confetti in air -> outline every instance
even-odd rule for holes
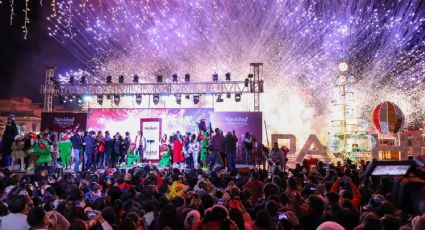
[[[82,1],[74,0],[59,1],[51,0],[52,16],[48,17],[49,22],[49,34],[87,65],[87,69],[96,81],[103,81],[106,75],[116,76],[120,75],[131,76],[136,73],[146,81],[154,81],[154,76],[159,73],[168,77],[175,73],[183,74],[187,72],[196,80],[209,81],[214,71],[221,76],[230,71],[234,79],[243,80],[250,71],[249,62],[263,62],[266,91],[262,98],[265,120],[272,124],[271,130],[289,133],[300,133],[305,136],[312,132],[325,132],[325,122],[328,117],[333,85],[338,75],[338,63],[343,61],[349,64],[347,73],[355,78],[356,105],[366,121],[374,105],[385,100],[392,100],[406,113],[408,122],[423,118],[424,111],[425,69],[425,2],[418,0],[406,1],[402,0],[386,1],[346,0],[340,1],[318,0],[262,0],[258,1],[198,0],[148,0]]]

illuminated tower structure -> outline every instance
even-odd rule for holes
[[[364,128],[361,127],[361,120],[356,110],[354,86],[355,78],[347,73],[348,66],[345,62],[341,62],[338,66],[339,71],[339,75],[333,86],[333,98],[331,102],[331,110],[330,137],[328,145],[331,152],[343,159],[349,158],[353,160],[356,160],[366,148],[364,147],[368,143],[366,134]]]

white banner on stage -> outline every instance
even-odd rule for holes
[[[144,154],[144,158],[149,161],[157,161],[160,159],[159,150],[160,145],[161,129],[161,119],[141,119],[141,126],[143,133],[143,135],[146,139],[146,146]]]

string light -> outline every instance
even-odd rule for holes
[[[10,24],[12,27],[13,22],[14,10],[14,0],[10,0],[10,6],[11,10],[10,17]]]
[[[24,38],[26,41],[28,33],[28,28],[27,26],[30,22],[28,15],[28,13],[30,10],[28,7],[29,0],[25,0],[25,9],[23,10],[24,12],[24,24],[22,28],[23,28]]]

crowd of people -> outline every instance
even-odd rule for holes
[[[79,159],[61,160],[61,165],[66,168],[74,165],[75,173],[65,173],[60,170],[53,171],[43,170],[37,175],[17,174],[7,166],[0,170],[0,229],[68,229],[72,230],[101,229],[107,230],[114,229],[126,230],[147,229],[158,230],[167,229],[238,229],[242,230],[289,229],[356,229],[360,230],[425,229],[425,189],[421,190],[419,204],[411,204],[418,209],[404,210],[392,203],[392,185],[396,179],[388,176],[370,176],[365,173],[368,163],[363,161],[358,166],[348,160],[335,165],[322,162],[315,159],[306,160],[292,168],[286,166],[285,148],[280,148],[276,142],[271,149],[263,148],[264,153],[268,156],[270,165],[269,169],[255,168],[246,171],[235,169],[233,154],[238,140],[232,131],[224,135],[220,129],[214,130],[214,136],[203,130],[198,133],[181,135],[177,132],[169,138],[164,135],[161,141],[162,158],[157,167],[150,164],[132,164],[143,159],[146,140],[140,132],[133,141],[127,132],[123,138],[117,133],[113,138],[107,133],[84,132],[78,129],[54,136],[47,131],[39,135],[29,135],[25,138],[17,138],[10,144],[12,160],[20,159],[30,152],[31,161],[42,165],[47,163],[56,164],[52,152],[58,158],[66,158],[75,154],[83,155],[85,170],[78,170]],[[23,151],[16,155],[17,148]],[[116,167],[123,163],[127,167]]]

